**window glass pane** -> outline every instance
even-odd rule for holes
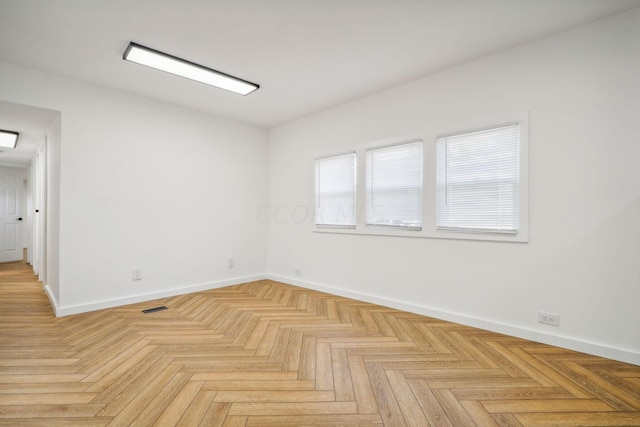
[[[356,223],[355,199],[356,195],[356,157],[355,152],[316,160],[316,191],[315,224],[318,226],[354,228]]]
[[[437,143],[437,225],[439,229],[514,233],[518,230],[519,204],[519,164],[520,160],[519,145],[519,128],[516,123],[498,128],[438,138]]]
[[[367,200],[366,221],[367,225],[400,227],[421,230],[422,222],[422,142],[418,141],[399,145],[367,150]]]

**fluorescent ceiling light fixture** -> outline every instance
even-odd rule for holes
[[[131,42],[123,54],[123,59],[203,83],[216,87],[231,91],[243,95],[247,95],[258,89],[259,85],[191,62],[132,42]]]
[[[15,148],[16,146],[19,135],[19,133],[17,132],[5,130],[0,130],[0,147],[7,148]]]

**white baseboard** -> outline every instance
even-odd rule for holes
[[[155,292],[99,301],[73,306],[60,306],[47,287],[45,289],[53,306],[56,317],[60,317],[104,309],[153,300],[202,291],[265,279],[266,275],[253,275],[194,285]]]
[[[54,311],[54,316],[59,317],[58,313],[59,305],[59,304],[55,296],[52,292],[49,286],[45,284],[43,284],[43,289],[49,299],[51,304]]]
[[[301,280],[297,278],[272,274],[267,274],[268,279],[305,288],[376,304],[405,311],[486,330],[568,349],[640,366],[640,353],[596,343],[576,339],[571,337],[547,333],[522,327],[469,316],[462,314],[445,311],[425,306],[399,301],[370,294],[362,293]]]
[[[478,328],[573,350],[640,366],[640,354],[632,351],[577,339],[571,337],[547,333],[522,327],[469,316],[464,314],[445,311],[426,306],[414,304],[350,290],[328,286],[291,277],[272,274],[247,276],[143,294],[73,306],[61,306],[47,285],[43,287],[53,307],[56,317],[60,317],[174,296],[267,279],[367,302]]]

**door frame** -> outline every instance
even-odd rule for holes
[[[46,241],[47,187],[47,137],[45,134],[43,142],[37,150],[32,160],[30,168],[30,208],[31,228],[32,232],[30,241],[27,248],[28,254],[28,259],[40,281],[46,284]]]

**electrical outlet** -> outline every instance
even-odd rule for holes
[[[134,281],[138,281],[142,280],[142,269],[140,268],[136,268],[132,269],[132,280]]]
[[[295,268],[294,273],[297,276],[301,276],[302,274],[302,273],[301,269],[296,269]]]
[[[228,268],[234,268],[235,266],[235,260],[234,258],[230,258],[228,261]]]
[[[541,323],[550,325],[555,326],[559,326],[559,316],[558,314],[545,312],[540,311],[539,313],[538,311],[538,322]]]

